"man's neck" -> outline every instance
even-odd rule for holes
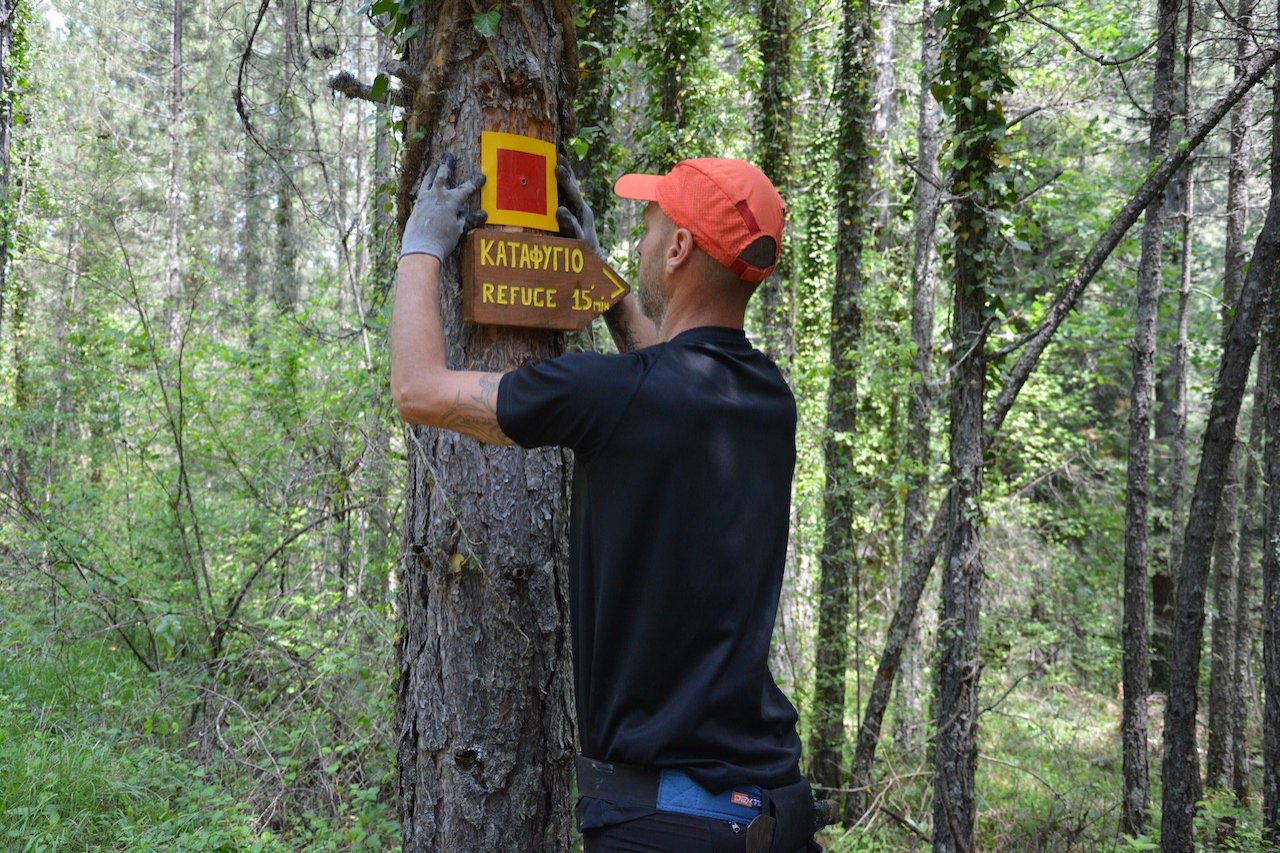
[[[689,282],[687,287],[677,288],[673,294],[658,330],[658,340],[665,342],[690,329],[712,326],[740,329],[744,329],[745,307],[723,300],[711,300],[703,298],[695,289],[698,282]]]

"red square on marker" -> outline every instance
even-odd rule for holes
[[[481,191],[481,202],[491,225],[509,225],[554,232],[560,230],[554,214],[558,203],[555,175],[556,149],[553,143],[535,138],[497,131],[482,131],[481,136],[481,169],[487,180]]]
[[[497,205],[499,209],[519,211],[534,214],[544,214],[547,209],[547,188],[546,184],[547,158],[540,154],[502,148],[497,149]]]

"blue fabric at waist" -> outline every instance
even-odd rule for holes
[[[758,786],[738,786],[717,794],[707,791],[681,770],[662,769],[659,776],[659,786],[656,806],[658,810],[720,819],[750,821],[761,813],[761,792]]]

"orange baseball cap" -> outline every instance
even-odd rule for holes
[[[718,158],[701,158],[681,161],[667,175],[627,174],[617,180],[614,193],[623,198],[655,202],[674,224],[689,231],[697,247],[747,282],[760,282],[773,271],[779,258],[785,215],[785,203],[768,178],[755,166],[742,160]],[[773,240],[765,251],[755,250],[749,256],[758,263],[763,254],[771,259],[767,265],[759,266],[744,258],[745,251],[764,238]]]

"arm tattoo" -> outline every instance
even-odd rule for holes
[[[443,414],[441,424],[444,428],[461,433],[485,442],[510,445],[515,443],[499,428],[496,413],[496,402],[501,373],[487,373],[480,377],[478,392],[469,396],[459,393]]]
[[[621,352],[630,352],[640,348],[639,341],[633,328],[618,314],[611,312],[606,312],[604,316],[607,324]]]

